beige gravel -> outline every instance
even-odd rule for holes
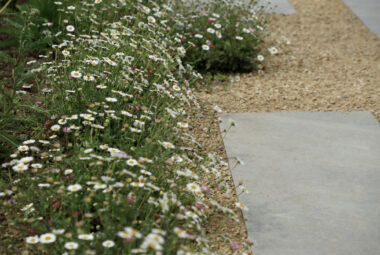
[[[226,153],[216,120],[211,109],[213,105],[218,105],[226,112],[269,112],[292,111],[371,111],[380,122],[380,40],[339,0],[289,0],[297,13],[289,15],[275,14],[271,15],[270,27],[271,37],[268,41],[273,42],[283,36],[287,37],[291,43],[280,50],[280,54],[270,60],[264,73],[259,75],[255,73],[240,75],[240,81],[227,87],[217,83],[212,85],[212,91],[205,88],[195,93],[202,105],[204,118],[193,120],[194,134],[207,151],[217,153],[226,160]],[[227,233],[232,240],[241,245],[246,240],[247,236],[242,218],[240,224],[223,219],[221,215],[214,215],[210,220],[207,227],[213,248],[218,248],[221,254],[236,254],[231,249],[228,243],[222,241],[220,236]],[[219,195],[220,201],[226,205],[231,204],[231,199],[225,199],[220,191],[215,190],[215,194]],[[230,169],[225,169],[223,173],[229,184],[233,185]]]
[[[274,39],[285,35],[292,43],[285,48],[291,52],[286,54],[280,51],[280,55],[271,59],[266,70],[263,75],[249,74],[242,75],[240,83],[234,83],[227,91],[221,86],[213,86],[213,92],[204,90],[197,94],[199,99],[208,104],[217,104],[226,112],[267,112],[290,111],[354,111],[367,110],[372,112],[380,122],[380,40],[339,0],[290,0],[297,14],[287,15],[273,15],[270,27]]]

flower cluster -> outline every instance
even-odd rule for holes
[[[172,18],[169,23],[172,28],[172,32],[175,40],[182,45],[178,49],[179,54],[183,62],[191,65],[201,72],[246,72],[263,69],[265,56],[273,55],[278,53],[276,47],[270,47],[269,52],[262,46],[265,35],[265,27],[266,21],[261,9],[257,7],[257,1],[235,1],[218,0],[214,1],[187,1],[186,6],[180,0],[178,5],[173,6],[174,10]]]
[[[199,105],[189,86],[202,77],[189,66],[183,66],[180,57],[186,53],[181,41],[171,37],[171,30],[167,23],[172,16],[172,10],[169,6],[151,1],[101,1],[66,1],[54,2],[62,14],[62,32],[56,35],[57,44],[53,45],[52,49],[57,57],[54,61],[40,63],[39,69],[46,78],[43,85],[46,92],[43,103],[54,113],[44,124],[45,131],[41,137],[25,140],[10,157],[9,161],[2,164],[3,170],[0,195],[9,220],[25,231],[26,249],[32,250],[37,246],[51,254],[67,254],[72,249],[81,254],[103,253],[112,250],[111,254],[147,253],[159,254],[176,251],[180,254],[191,252],[202,254],[211,253],[203,226],[211,210],[221,210],[236,221],[235,208],[246,208],[240,204],[223,207],[209,197],[208,187],[199,176],[210,176],[226,189],[230,189],[227,184],[223,185],[219,169],[227,164],[215,156],[197,154],[197,144],[194,138],[186,132],[189,126],[189,109],[197,109]],[[218,37],[222,27],[216,21],[206,31]],[[201,34],[193,37],[201,40]]]

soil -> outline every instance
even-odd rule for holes
[[[205,87],[195,93],[203,108],[204,117],[194,121],[198,141],[204,145],[208,151],[217,153],[226,160],[226,154],[217,121],[212,113],[212,107],[217,104],[225,112],[287,112],[300,111],[317,112],[340,111],[344,112],[357,111],[371,111],[380,122],[380,39],[374,34],[339,0],[289,0],[297,13],[288,15],[280,14],[270,14],[269,30],[271,34],[270,38],[273,42],[284,36],[290,40],[290,44],[280,50],[279,54],[268,61],[265,71],[260,74],[252,73],[240,75],[240,82],[236,82],[231,85],[216,83],[211,85],[211,90]],[[210,238],[213,247],[218,247],[221,254],[234,254],[228,243],[221,243],[217,237],[222,233],[229,233],[231,239],[242,247],[242,243],[247,239],[244,221],[238,223],[218,220],[219,215],[215,215],[210,221],[208,228]],[[230,169],[225,169],[224,174],[230,185],[233,185]],[[227,205],[230,200],[224,201],[223,196],[219,191],[220,203]],[[206,132],[210,126],[210,133]]]
[[[216,212],[208,218],[208,221],[205,225],[212,252],[216,251],[220,254],[240,254],[244,251],[250,254],[248,246],[253,241],[248,239],[247,231],[245,225],[243,216],[240,210],[235,209],[239,222],[233,220],[221,212]],[[220,135],[218,124],[219,123],[214,112],[207,103],[202,103],[202,108],[197,114],[198,117],[193,117],[190,131],[191,135],[195,137],[197,142],[201,144],[202,146],[201,150],[207,153],[213,153],[218,154],[226,163],[228,161],[224,145]],[[228,184],[231,189],[231,194],[227,195],[221,190],[212,185],[213,180],[207,179],[203,179],[203,183],[208,183],[210,188],[210,197],[215,200],[220,204],[226,207],[233,209],[233,204],[238,201],[230,169],[226,167],[219,170],[224,183]],[[239,246],[239,249],[234,250],[231,245],[231,241]]]

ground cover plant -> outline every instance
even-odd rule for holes
[[[228,185],[224,184],[218,169],[227,164],[214,155],[197,152],[198,143],[186,130],[190,127],[189,117],[196,112],[199,105],[192,93],[191,86],[203,77],[195,68],[199,65],[186,58],[189,48],[188,31],[178,32],[176,23],[189,21],[188,17],[174,21],[176,5],[171,6],[165,1],[147,1],[107,0],[84,1],[66,0],[54,2],[61,31],[49,31],[50,25],[46,25],[45,35],[51,35],[51,49],[37,61],[27,61],[30,68],[26,74],[41,76],[38,83],[23,79],[19,86],[37,86],[41,94],[37,105],[46,111],[43,116],[50,116],[38,124],[43,131],[23,141],[2,165],[0,184],[1,209],[7,228],[3,232],[1,249],[7,254],[18,254],[22,251],[26,254],[129,254],[133,253],[152,254],[170,254],[211,253],[203,225],[206,218],[216,210],[221,210],[228,217],[237,220],[236,211],[247,208],[238,203],[225,207],[217,203],[209,194],[208,178],[215,184],[228,191]]]
[[[266,35],[264,29],[266,25],[266,20],[263,15],[262,8],[257,5],[257,1],[228,1],[224,0],[210,1],[206,1],[192,0],[185,3],[181,2],[173,7],[176,13],[171,22],[173,32],[179,33],[175,38],[178,42],[182,42],[186,51],[181,51],[183,61],[195,67],[198,71],[215,73],[222,72],[247,72],[256,71],[262,69],[264,59],[269,53],[262,49],[262,42]]]
[[[7,1],[5,5],[0,9],[0,21],[2,25],[0,29],[0,100],[1,104],[0,109],[0,153],[0,161],[3,161],[6,156],[10,154],[11,148],[15,146],[30,133],[34,134],[41,131],[37,127],[42,118],[46,117],[47,110],[34,103],[29,100],[40,90],[39,83],[34,73],[30,71],[29,65],[36,61],[32,57],[46,57],[44,54],[48,51],[48,47],[56,39],[51,35],[59,30],[59,13],[53,1],[32,0],[27,3],[15,5],[16,1]],[[13,9],[6,9],[5,7],[13,5]],[[46,22],[46,20],[53,20],[54,22]]]

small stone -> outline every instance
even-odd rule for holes
[[[204,117],[205,116],[201,113],[199,113],[194,116],[199,119]]]

